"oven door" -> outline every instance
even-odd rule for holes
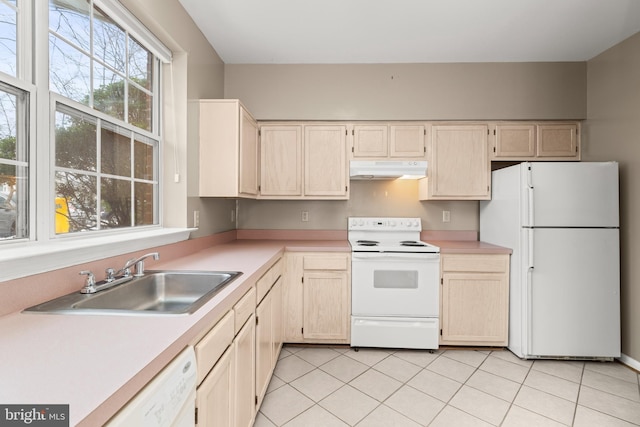
[[[431,317],[439,317],[439,254],[429,253],[400,253],[354,252],[352,256],[352,315],[357,316]]]

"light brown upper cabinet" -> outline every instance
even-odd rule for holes
[[[492,160],[560,160],[565,161],[580,160],[579,133],[579,125],[576,121],[572,123],[504,123],[496,124],[494,128],[495,141],[492,151]]]
[[[537,156],[546,158],[545,159],[562,157],[563,159],[568,158],[579,160],[579,149],[577,140],[578,130],[577,124],[544,124],[542,125],[537,125]]]
[[[353,136],[353,157],[360,159],[380,159],[387,158],[400,159],[404,158],[409,159],[424,158],[426,154],[425,137],[427,132],[425,124],[409,124],[390,123],[386,124],[375,124],[367,125],[357,124],[353,126],[352,134]]]
[[[389,125],[390,145],[390,157],[397,158],[424,158],[426,154],[425,137],[427,132],[425,125]]]
[[[258,193],[258,124],[238,100],[219,100],[189,101],[189,138],[194,139],[199,148],[199,195],[203,197],[240,197],[255,198]]]
[[[347,198],[348,185],[346,139],[347,130],[345,125],[313,125],[304,127],[304,195],[337,198]]]
[[[491,195],[490,186],[490,162],[488,152],[488,139],[489,129],[487,124],[440,124],[432,126],[431,135],[428,152],[428,159],[427,178],[420,180],[419,187],[420,200],[489,200]]]
[[[388,129],[387,125],[355,125],[353,129],[354,144],[353,153],[354,158],[384,157],[383,158],[388,156]]]
[[[263,125],[260,130],[261,175],[260,190],[260,196],[302,196],[302,125]]]
[[[261,125],[260,135],[261,171],[260,198],[281,199],[348,199],[347,127],[344,125],[289,125]]]

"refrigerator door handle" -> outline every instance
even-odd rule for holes
[[[532,174],[531,167],[529,165],[527,173],[527,185],[528,207],[528,220],[527,224],[530,226],[534,226],[534,188],[532,184]]]
[[[529,229],[528,232],[529,236],[528,241],[528,266],[529,274],[534,267],[534,229]]]

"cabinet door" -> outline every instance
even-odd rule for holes
[[[559,157],[578,158],[577,132],[577,124],[546,124],[537,126],[537,157]]]
[[[533,158],[535,155],[535,126],[526,124],[518,125],[507,125],[501,124],[496,126],[496,140],[494,150],[494,158],[519,158],[524,157]]]
[[[239,195],[254,196],[258,195],[258,127],[256,123],[246,110],[240,107],[240,139],[239,162]]]
[[[272,368],[273,349],[272,326],[272,319],[271,312],[272,308],[271,299],[271,293],[270,291],[256,308],[256,394],[258,398],[258,408],[261,403],[267,388]]]
[[[347,272],[343,271],[338,272],[330,271],[305,272],[303,281],[304,305],[304,330],[303,334],[305,339],[348,339],[349,332],[350,310],[348,278]]]
[[[425,136],[426,134],[424,125],[390,125],[390,157],[397,157],[401,158],[414,157],[425,157],[426,153],[425,146]]]
[[[388,129],[386,125],[355,125],[353,130],[354,140],[354,147],[353,156],[357,158],[362,157],[386,157],[388,154]]]
[[[302,196],[302,126],[297,125],[285,126],[274,126],[262,126],[260,142],[261,146],[261,173],[260,194],[266,196]]]
[[[488,156],[488,125],[439,125],[432,128],[432,146],[428,172],[429,198],[454,200],[459,199],[481,200],[490,199],[490,162]]]
[[[305,126],[304,149],[305,160],[304,165],[304,196],[347,196],[347,168],[348,170],[346,151],[346,126],[330,126]]]
[[[444,273],[442,288],[442,333],[441,344],[507,345],[508,321],[508,286],[505,274],[483,273]]]
[[[235,395],[234,384],[235,375],[234,366],[234,347],[232,344],[219,360],[198,388],[196,396],[197,420],[197,425],[207,427],[220,427],[225,426],[230,427],[234,427],[234,393]]]
[[[255,339],[255,316],[252,314],[237,334],[235,340],[235,426],[240,427],[252,427],[255,416]]]
[[[283,307],[282,298],[282,278],[279,278],[273,286],[271,290],[271,307],[272,319],[271,323],[272,331],[272,362],[275,366],[275,361],[277,361],[283,342],[283,315],[282,311]]]
[[[303,254],[297,253],[287,253],[285,256],[285,272],[283,286],[283,338],[285,342],[294,343],[303,342],[302,330],[303,326],[303,293],[302,289],[303,267]]]

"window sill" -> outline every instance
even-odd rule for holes
[[[194,229],[164,228],[88,238],[68,239],[62,239],[46,243],[33,242],[10,244],[0,248],[0,282],[45,272],[136,251],[187,240]]]

